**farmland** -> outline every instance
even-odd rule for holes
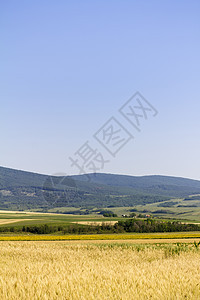
[[[98,234],[94,233],[72,234],[61,231],[47,234],[36,234],[22,230],[22,228],[44,228],[77,226],[81,228],[99,226],[106,223],[113,227],[118,221],[132,220],[129,218],[124,218],[120,216],[124,208],[111,208],[119,217],[108,218],[96,213],[84,215],[32,212],[26,211],[0,211],[0,230],[7,228],[9,230],[0,233],[0,299],[67,299],[71,300],[80,299],[84,300],[103,299],[198,299],[200,295],[200,269],[199,265],[200,253],[200,231],[170,232],[145,232],[105,233]],[[171,219],[160,219],[153,217],[154,222],[167,222]],[[190,223],[189,220],[178,219],[182,222]],[[127,213],[131,211],[131,208],[127,208]],[[198,223],[198,219],[192,222]],[[143,222],[141,217],[140,222]]]
[[[6,231],[1,231],[0,236],[0,299],[48,299],[67,299],[71,300],[80,299],[84,300],[103,299],[198,299],[200,295],[200,268],[199,264],[200,254],[200,231],[170,232],[139,232],[107,233],[103,232],[99,234],[86,232],[82,234],[72,233],[62,231],[45,234],[36,234],[23,230],[22,228],[52,228],[77,226],[80,228],[100,226],[106,223],[113,227],[118,221],[123,222],[135,219],[120,217],[121,213],[131,212],[131,208],[111,208],[119,217],[104,217],[97,213],[83,215],[33,212],[25,211],[0,211],[0,230],[7,228]],[[177,220],[153,217],[153,222],[165,222]],[[198,218],[194,221],[179,219],[180,224],[184,221],[188,223],[198,223]],[[139,222],[143,222],[142,217]]]
[[[11,227],[15,226],[16,228],[31,225],[29,226],[36,225],[46,224],[53,225],[62,225],[67,226],[71,224],[77,224],[79,223],[83,225],[96,223],[99,224],[103,222],[111,223],[123,219],[121,218],[105,218],[101,215],[82,215],[84,216],[77,215],[49,213],[26,212],[8,211],[0,211],[0,228],[5,226],[6,224],[6,227]]]
[[[75,299],[183,299],[199,299],[200,295],[200,264],[199,266],[200,252],[197,247],[193,243],[169,244],[134,244],[127,242],[120,243],[112,242],[77,242],[0,242],[0,298],[3,299]]]
[[[57,226],[61,225],[68,226],[74,224],[78,226],[99,225],[105,222],[114,224],[124,218],[106,218],[96,215],[67,215],[51,213],[45,214],[33,212],[20,212],[0,211],[0,229],[6,226],[10,229],[15,228],[12,232],[1,232],[0,237],[0,299],[10,300],[19,299],[66,299],[73,300],[80,299],[84,300],[103,299],[198,299],[200,295],[200,268],[199,264],[200,254],[200,231],[178,232],[134,233],[86,234],[60,234],[56,233],[50,234],[35,234],[19,231],[24,226]]]

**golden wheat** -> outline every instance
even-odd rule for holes
[[[187,246],[188,251],[173,254],[168,250],[177,246],[148,246],[144,245],[140,247],[135,245],[107,243],[97,244],[77,242],[0,242],[0,299],[7,300],[22,299],[51,299],[88,300],[92,299],[99,300],[114,299],[118,300],[123,299],[200,299],[200,252],[195,249],[191,246]]]

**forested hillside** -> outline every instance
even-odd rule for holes
[[[89,177],[84,175],[57,177],[10,169],[8,168],[0,167],[0,209],[18,210],[37,209],[45,210],[54,207],[98,207],[121,206],[132,206],[140,204],[144,204],[165,201],[174,197],[185,197],[192,194],[196,194],[200,193],[200,182],[195,180],[174,177],[162,176],[143,176],[139,177],[122,175],[104,174],[89,174]]]

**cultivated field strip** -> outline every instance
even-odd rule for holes
[[[178,239],[200,239],[200,232],[174,232],[172,233],[144,233],[122,234],[93,234],[65,235],[42,235],[44,234],[38,235],[1,235],[0,237],[0,241],[54,241],[77,240],[144,240],[142,239],[150,240],[155,239],[153,240]]]

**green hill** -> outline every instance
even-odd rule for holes
[[[55,177],[1,167],[0,168],[0,209],[18,210],[37,209],[43,210],[55,207],[98,207],[121,206],[132,206],[142,204],[142,205],[157,202],[166,201],[174,197],[186,197],[193,194],[200,194],[200,181],[183,178],[164,176],[143,176],[139,177],[122,175],[106,174],[89,174],[90,182],[86,175],[82,175],[61,177]]]

